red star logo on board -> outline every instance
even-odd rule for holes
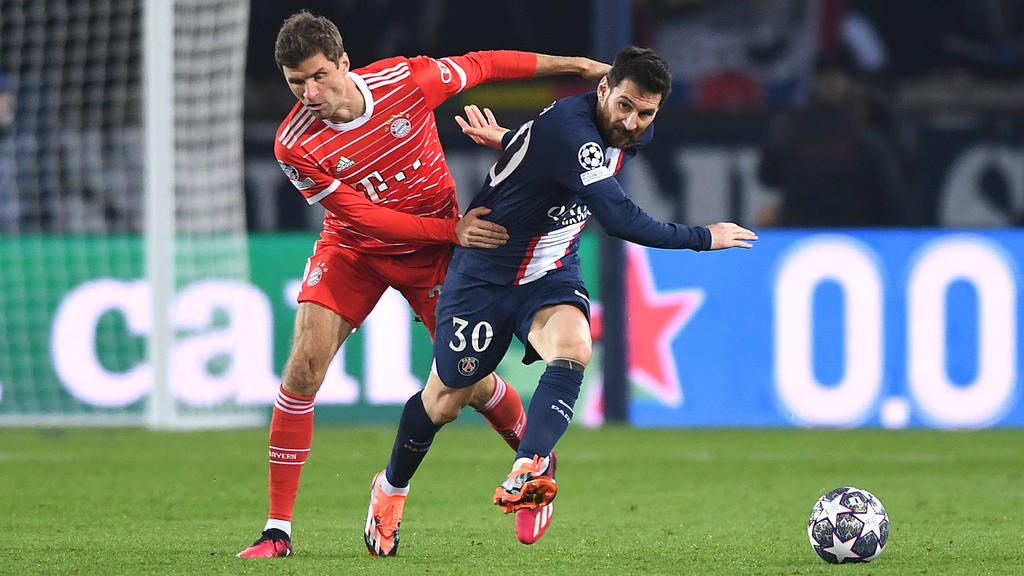
[[[628,375],[633,384],[653,395],[663,403],[670,406],[680,406],[683,400],[683,393],[672,349],[672,342],[700,307],[704,299],[704,290],[694,289],[658,291],[654,284],[649,262],[643,248],[633,245],[627,245],[626,256],[627,326],[629,341]],[[595,305],[592,309],[592,333],[595,340],[600,339],[603,327],[601,306]]]

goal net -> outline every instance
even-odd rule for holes
[[[266,419],[266,409],[245,403],[242,389],[248,368],[238,352],[245,349],[245,302],[224,298],[225,287],[249,281],[242,165],[242,104],[249,7],[248,0],[0,0],[0,425],[149,425],[161,428],[258,425]]]

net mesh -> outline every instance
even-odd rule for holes
[[[0,0],[0,423],[105,423],[142,422],[153,378],[148,368],[146,341],[152,323],[144,257],[144,205],[143,0]],[[249,419],[256,410],[236,401],[240,370],[230,350],[238,349],[234,310],[212,298],[203,315],[187,308],[182,296],[208,291],[225,282],[247,282],[249,275],[243,186],[242,129],[244,66],[250,3],[243,0],[175,0],[174,9],[174,77],[174,121],[176,300],[168,303],[177,338],[170,350],[174,412],[184,419],[203,417],[230,423],[229,413]],[[199,340],[210,345],[203,355],[186,354]],[[197,393],[197,386],[213,384],[213,392]],[[189,358],[201,364],[198,368],[182,365]]]

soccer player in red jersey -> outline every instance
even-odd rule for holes
[[[586,58],[553,56],[517,51],[482,51],[443,59],[393,57],[352,71],[338,29],[330,20],[302,11],[285,20],[276,39],[275,58],[297,102],[278,130],[274,152],[285,174],[310,204],[319,203],[327,210],[321,235],[305,268],[291,349],[270,424],[269,515],[262,536],[239,557],[270,557],[291,555],[291,522],[301,471],[311,446],[313,430],[313,402],[332,359],[352,330],[357,329],[389,286],[400,291],[433,336],[436,299],[445,278],[451,244],[479,248],[495,248],[509,239],[505,229],[482,218],[490,211],[479,208],[459,218],[454,181],[449,173],[432,111],[447,98],[482,82],[574,73],[596,82],[610,66]],[[518,394],[497,375],[487,374],[470,403],[515,450],[526,419]],[[425,411],[418,393],[406,403],[405,411]],[[408,486],[392,486],[382,484],[398,495]],[[389,545],[380,555],[391,555],[396,549]],[[537,517],[546,525],[551,514]]]

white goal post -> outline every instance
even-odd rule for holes
[[[15,110],[11,126],[0,125],[0,425],[145,425],[160,429],[264,425],[268,407],[239,401],[237,392],[247,374],[245,364],[231,353],[246,334],[245,313],[235,302],[217,300],[224,288],[250,279],[243,179],[243,113],[245,58],[249,15],[249,0],[0,0],[0,98],[8,97]]]

